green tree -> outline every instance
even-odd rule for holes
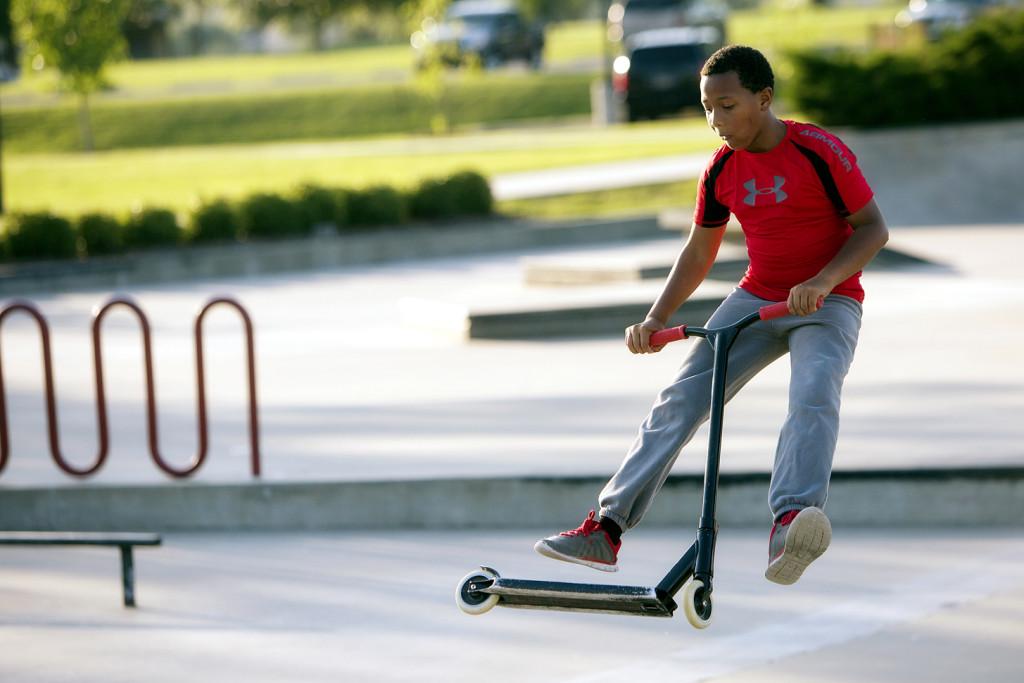
[[[444,60],[445,55],[428,42],[427,33],[430,29],[428,25],[435,28],[452,0],[407,0],[400,9],[412,35],[412,44],[419,52],[414,83],[415,88],[433,103],[434,109],[430,124],[431,130],[437,134],[448,133],[451,127],[451,113],[448,105],[450,73]]]
[[[33,69],[54,68],[60,73],[62,87],[80,95],[79,123],[83,148],[90,151],[93,147],[92,134],[89,113],[89,95],[104,86],[104,68],[108,63],[125,55],[126,45],[120,29],[127,10],[127,0],[13,0],[12,16],[28,67]]]
[[[17,60],[14,42],[13,29],[10,16],[10,0],[0,0],[0,69],[6,64],[13,66]]]

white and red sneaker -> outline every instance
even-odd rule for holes
[[[768,580],[781,585],[790,585],[797,581],[809,564],[822,555],[828,548],[831,538],[831,528],[829,520],[823,511],[816,507],[808,507],[798,511],[794,510],[787,513],[773,526],[769,543],[769,562],[765,575]]]

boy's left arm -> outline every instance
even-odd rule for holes
[[[865,206],[848,217],[847,221],[853,229],[853,233],[834,258],[813,278],[792,288],[787,301],[789,310],[794,314],[802,316],[810,315],[816,311],[819,298],[827,296],[834,288],[867,266],[888,241],[888,229],[876,201],[872,198]]]

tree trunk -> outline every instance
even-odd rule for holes
[[[89,109],[88,94],[84,92],[80,94],[80,103],[78,113],[78,120],[80,132],[80,137],[83,150],[89,152],[94,151],[94,144]]]

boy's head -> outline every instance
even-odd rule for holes
[[[724,74],[732,71],[736,72],[741,85],[748,90],[756,94],[767,88],[774,88],[774,77],[772,69],[766,58],[756,49],[741,45],[729,45],[718,50],[706,61],[701,70],[702,77]]]
[[[701,100],[709,125],[731,149],[755,152],[769,151],[784,137],[786,126],[777,120],[771,110],[774,91],[774,77],[769,63],[759,51],[746,46],[732,45],[720,49],[709,58],[701,70]]]

